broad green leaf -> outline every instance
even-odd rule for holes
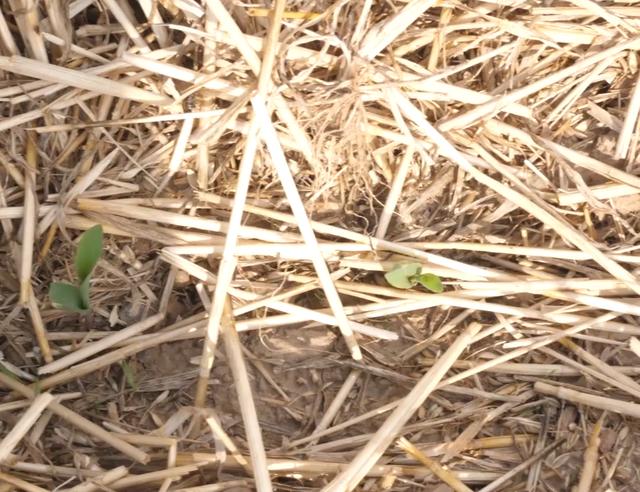
[[[427,274],[422,274],[417,277],[417,281],[424,287],[429,290],[435,293],[441,293],[444,289],[440,278],[434,274],[426,273]]]
[[[86,309],[90,309],[89,287],[90,289],[90,276],[87,276],[84,280],[80,285],[79,290],[82,302],[83,308]]]
[[[102,253],[103,241],[103,231],[101,225],[96,225],[83,233],[79,241],[76,253],[75,262],[76,272],[81,283],[89,276],[95,267]]]
[[[385,274],[385,278],[390,285],[396,288],[403,289],[408,289],[414,287],[416,282],[414,279],[421,271],[421,265],[418,263],[405,263],[397,266],[392,270]]]
[[[84,305],[82,301],[82,296],[79,288],[73,285],[65,283],[56,283],[51,283],[49,290],[49,296],[54,306],[69,311],[85,311]]]

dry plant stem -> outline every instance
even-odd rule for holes
[[[112,162],[119,152],[117,148],[112,151],[102,160],[92,166],[90,170],[79,178],[71,189],[66,194],[63,200],[63,204],[67,206],[79,195],[85,192],[98,178],[107,168]]]
[[[377,301],[369,304],[350,306],[345,307],[345,312],[355,318],[374,318],[427,309],[438,306],[457,307],[512,316],[546,320],[556,323],[572,325],[579,323],[594,323],[594,328],[604,331],[634,335],[640,335],[640,330],[635,326],[619,322],[608,322],[621,313],[611,313],[596,319],[573,314],[553,311],[543,311],[531,308],[519,308],[514,306],[473,300],[474,297],[482,298],[492,294],[486,291],[464,291],[465,297],[452,295],[405,292],[401,290],[351,282],[336,281],[336,285],[340,292],[347,291],[371,293],[393,296],[393,300]],[[243,320],[236,323],[238,330],[242,331],[288,325],[298,321],[297,316],[287,315],[276,315],[264,318]],[[320,312],[329,313],[328,309],[321,309]]]
[[[210,9],[205,7],[204,18],[204,29],[210,36],[203,40],[204,44],[202,58],[201,71],[208,75],[214,73],[216,68],[216,46],[215,33],[218,29],[218,23],[215,16]],[[197,158],[197,181],[200,189],[206,189],[208,186],[211,169],[209,157],[210,143],[206,140],[200,142],[196,144]],[[206,90],[200,92],[200,110],[209,110],[213,107],[215,99],[214,95]],[[208,128],[212,127],[214,122],[213,118],[204,118],[199,121],[197,133],[206,132]]]
[[[606,185],[590,187],[589,192],[595,199],[606,200],[612,198],[616,198],[633,195],[640,194],[640,189],[628,185],[611,183]],[[588,201],[587,195],[579,191],[575,191],[571,192],[558,193],[558,204],[561,206],[573,205],[586,202]]]
[[[269,305],[270,302],[275,301],[282,301],[319,288],[319,283],[316,281],[310,281],[305,284],[282,291],[278,294],[274,295],[269,295],[265,297],[258,297],[254,300],[248,301],[234,309],[234,316],[238,317],[242,315],[256,310]],[[340,271],[332,273],[332,278],[336,279],[348,273],[349,269],[344,269]]]
[[[640,74],[638,74],[631,96],[628,109],[624,121],[622,129],[619,134],[614,155],[615,159],[625,159],[628,153],[640,111]]]
[[[13,401],[1,404],[0,405],[0,412],[5,412],[12,411],[28,407],[32,404],[30,400],[20,400],[18,401]],[[54,396],[58,402],[65,401],[82,397],[82,393],[76,392],[74,393],[59,393]]]
[[[346,315],[341,301],[333,281],[328,267],[321,253],[317,240],[292,176],[282,149],[279,143],[277,135],[270,119],[264,103],[256,98],[253,102],[254,111],[261,122],[262,137],[269,151],[272,161],[287,197],[301,234],[312,255],[312,261],[322,287],[332,311],[338,322],[338,326],[352,357],[356,360],[362,359],[362,355]]]
[[[149,434],[145,434],[143,435],[117,432],[113,432],[116,436],[131,444],[134,444],[142,446],[147,446],[169,448],[176,444],[176,439],[167,437]],[[103,426],[116,430],[118,427],[108,422],[103,422]]]
[[[42,413],[54,398],[50,393],[43,393],[35,398],[32,402],[29,408],[20,418],[15,424],[11,430],[0,442],[0,463],[2,463],[8,458],[10,454],[20,441],[35,423]]]
[[[442,467],[440,464],[428,457],[405,438],[401,437],[397,442],[398,447],[399,447],[409,455],[423,464],[436,476],[450,487],[456,492],[472,492],[472,490],[456,477],[456,475],[447,469]]]
[[[216,484],[211,484],[191,487],[175,489],[175,492],[222,492],[228,490],[232,490],[236,487],[249,487],[253,483],[249,480],[232,480],[230,481],[220,482]]]
[[[601,175],[609,179],[640,189],[640,177],[600,161],[584,153],[568,148],[550,140],[537,137],[536,140],[545,148],[557,155],[565,159],[569,162],[579,167],[584,168]]]
[[[640,418],[640,405],[633,403],[611,398],[597,396],[582,392],[566,388],[554,386],[543,382],[535,382],[534,389],[539,393],[570,401],[577,404],[580,404],[636,418]]]
[[[37,60],[46,63],[48,62],[47,50],[40,32],[40,28],[39,9],[35,0],[10,0],[11,9],[14,13],[16,23],[19,29],[19,32],[24,41],[30,55]]]
[[[167,462],[166,466],[168,470],[176,466],[177,450],[177,443],[178,442],[174,441],[168,450],[167,455]],[[177,479],[171,477],[166,477],[157,492],[167,492],[172,483]]]
[[[526,354],[526,353],[556,342],[567,336],[576,334],[615,317],[615,314],[608,313],[600,317],[572,327],[566,330],[562,333],[546,337],[526,347],[519,348],[487,361],[479,363],[443,381],[438,386],[439,390],[450,384],[454,384],[462,380],[492,369],[492,368],[499,367],[504,363]],[[320,433],[296,440],[289,444],[291,447],[298,446],[313,440],[336,432],[396,408],[404,399],[399,399],[340,424],[338,424]],[[455,361],[453,365],[461,363],[465,361]]]
[[[359,54],[364,58],[370,60],[374,58],[380,53],[411,25],[416,19],[432,6],[438,5],[442,2],[438,0],[412,0],[403,9],[372,27],[363,39]]]
[[[38,151],[35,136],[27,132],[26,139],[26,159],[27,165],[24,175],[24,217],[22,223],[22,246],[20,256],[20,302],[28,307],[31,317],[31,322],[43,359],[47,362],[52,362],[53,358],[46,331],[35,296],[31,287],[31,276],[33,260],[33,249],[35,241],[35,230],[37,218],[37,207],[38,201],[35,187],[38,162]]]
[[[508,104],[512,104],[537,92],[561,81],[566,78],[577,74],[589,68],[593,65],[603,60],[611,57],[622,51],[629,49],[637,49],[640,41],[637,36],[628,41],[616,44],[608,49],[600,51],[573,64],[568,67],[551,74],[530,84],[512,91],[504,95],[497,96],[473,109],[452,118],[439,125],[439,129],[444,132],[467,127],[477,121],[500,111]]]
[[[164,318],[164,313],[159,313],[148,318],[116,332],[94,343],[88,344],[77,350],[49,364],[43,366],[38,369],[38,375],[48,374],[60,371],[115,345],[141,333],[154,326]]]
[[[490,244],[467,242],[408,242],[406,243],[400,243],[409,247],[430,250],[450,250],[471,251],[517,255],[546,258],[553,258],[582,261],[592,258],[582,251],[556,248],[530,247],[502,244]],[[640,258],[632,255],[612,254],[607,255],[614,260],[619,262],[636,264],[640,263]],[[627,190],[634,190],[634,194],[640,192],[640,188],[630,187],[626,185],[619,186],[625,186]],[[595,193],[596,198],[612,198],[612,196],[599,196]]]
[[[582,374],[579,369],[560,364],[515,363],[504,363],[497,366],[487,369],[486,372],[501,374],[506,374],[545,377],[576,377]],[[630,366],[613,366],[620,374],[636,376],[640,375],[640,367]],[[460,369],[469,369],[474,367],[479,363],[471,361],[461,360],[453,364],[453,368]],[[428,366],[432,365],[436,359],[430,358],[420,358],[420,362]]]
[[[164,25],[163,27],[164,22],[157,8],[157,3],[150,0],[137,0],[150,24],[150,26],[157,39],[158,43],[161,47],[167,47],[170,43],[168,30]]]
[[[472,417],[471,423],[457,436],[455,440],[448,445],[441,462],[448,462],[454,457],[460,454],[464,449],[468,447],[468,443],[477,436],[480,431],[490,423],[496,420],[501,416],[505,414],[510,410],[532,398],[535,394],[531,391],[524,391],[517,396],[515,400],[506,402],[499,406],[483,413],[477,417]]]
[[[240,230],[244,206],[248,192],[254,162],[258,145],[259,119],[254,116],[246,142],[240,166],[232,210],[225,240],[224,249],[212,298],[207,325],[207,331],[200,363],[199,376],[195,398],[195,407],[205,407],[208,379],[213,364],[215,351],[227,296],[227,292],[234,274],[237,261],[235,251]]]
[[[634,26],[624,19],[618,16],[609,8],[602,7],[594,0],[568,0],[573,4],[588,11],[594,15],[599,17],[605,20],[612,25],[623,27],[631,32],[636,32]]]
[[[167,174],[158,188],[156,194],[163,190],[175,173],[179,171],[183,161],[187,145],[193,128],[194,122],[194,118],[189,118],[184,120],[174,147],[174,151],[170,160]]]
[[[205,414],[205,420],[210,429],[215,437],[221,441],[229,452],[239,464],[243,466],[247,472],[251,473],[251,468],[249,464],[233,441],[221,426],[216,416],[206,409],[202,410]]]
[[[396,408],[366,445],[345,469],[327,486],[323,488],[323,492],[347,492],[353,490],[368,473],[385,451],[417,409],[422,406],[427,398],[436,388],[451,366],[467,347],[472,339],[480,330],[481,325],[473,323],[464,331],[434,365],[418,382],[408,395],[402,399]]]
[[[403,244],[375,238],[339,227],[312,220],[311,225],[316,232],[330,235],[367,245],[374,250],[383,250],[420,259],[434,264],[479,277],[479,279],[505,277],[503,274],[487,269],[474,266],[422,251]],[[274,219],[291,224],[297,224],[296,219],[293,215],[276,211],[253,205],[246,205],[245,211]],[[198,193],[198,197],[204,201],[228,206],[229,200],[210,193]]]
[[[40,474],[47,476],[74,477],[78,474],[78,467],[67,467],[19,461],[10,460],[7,464],[8,468],[25,473]],[[88,477],[94,477],[100,475],[101,472],[97,470],[81,469],[83,476]]]
[[[327,429],[335,417],[360,376],[361,371],[356,369],[350,372],[340,389],[323,415],[320,421],[314,430],[312,434],[317,434]],[[315,444],[316,439],[309,444],[311,445]]]
[[[399,91],[394,91],[398,104],[407,117],[414,122],[423,133],[436,143],[441,152],[478,181],[490,188],[550,226],[565,239],[589,255],[606,270],[614,276],[622,281],[637,293],[640,293],[640,286],[633,275],[603,253],[588,239],[581,233],[540,206],[508,186],[488,176],[479,170],[470,162],[429,123],[421,112]]]
[[[151,208],[134,206],[120,203],[114,200],[102,200],[78,198],[76,206],[81,210],[102,213],[108,213],[136,219],[153,221],[212,232],[228,232],[228,224],[214,219],[198,217],[193,217],[172,212],[160,211]],[[267,229],[249,226],[242,226],[240,232],[241,236],[273,242],[299,241],[299,236],[285,234]]]
[[[474,375],[514,359],[527,353],[538,349],[560,340],[566,336],[570,336],[581,332],[589,328],[595,327],[600,323],[616,317],[617,315],[613,313],[608,313],[599,317],[571,327],[557,334],[546,336],[524,347],[518,348],[487,361],[480,363],[474,367],[459,373],[443,381],[439,387],[442,387],[448,384],[453,384]]]
[[[104,0],[104,3],[111,12],[118,22],[124,29],[127,34],[134,44],[144,53],[149,51],[149,47],[143,38],[138,32],[134,24],[125,11],[121,7],[116,0]]]
[[[134,339],[131,343],[126,346],[108,353],[86,362],[69,368],[57,374],[48,377],[40,381],[40,386],[45,389],[64,383],[91,373],[115,363],[127,357],[152,347],[186,337],[194,338],[201,337],[203,333],[201,326],[204,322],[202,321],[193,323],[183,327],[155,334],[143,339]]]
[[[258,134],[260,127],[260,120],[254,114],[247,137],[238,175],[232,210],[215,288],[210,307],[206,338],[203,346],[198,383],[196,388],[195,405],[201,407],[205,405],[208,380],[213,363],[218,338],[220,321],[223,315],[228,289],[233,277],[237,261],[235,251],[241,225],[243,212],[249,187],[258,144]],[[275,58],[275,47],[284,9],[285,0],[277,0],[266,44],[259,75],[258,90],[260,95],[265,96],[270,82]],[[208,4],[207,9],[211,10],[212,6]]]
[[[271,471],[284,476],[295,473],[298,477],[302,474],[307,474],[312,477],[336,473],[345,468],[344,462],[335,462],[285,459],[269,459],[268,463]],[[375,465],[374,465],[368,473],[367,477],[382,477],[394,472],[407,476],[422,479],[431,475],[423,466]],[[492,472],[459,470],[456,474],[461,481],[475,483],[486,483],[499,478],[500,473]],[[201,453],[191,453],[191,455],[183,455],[178,457],[178,461],[190,463],[194,462],[205,461],[212,463],[217,463],[216,455]],[[229,457],[224,463],[231,468],[240,468]]]
[[[0,57],[0,69],[27,76],[89,91],[96,94],[104,94],[137,101],[149,104],[166,105],[174,102],[170,98],[140,89],[134,86],[102,77],[86,72],[78,71],[17,56],[11,57]]]
[[[566,348],[572,351],[582,359],[602,373],[614,380],[622,388],[627,387],[634,391],[635,396],[640,399],[640,385],[632,378],[622,373],[612,366],[603,361],[568,339],[564,339],[560,341]]]
[[[258,83],[257,88],[258,94],[261,98],[266,99],[272,82],[272,74],[277,51],[278,39],[286,4],[286,0],[276,0],[270,18],[269,28],[266,39],[263,46],[262,61],[258,77]]]
[[[629,341],[629,347],[632,352],[639,358],[640,358],[640,341],[639,339],[635,337],[631,337]]]
[[[605,413],[603,413],[594,426],[589,439],[588,445],[584,453],[583,466],[576,492],[590,492],[592,489],[592,484],[597,470],[598,454],[599,454],[598,450],[600,443],[600,434],[604,419]]]
[[[27,133],[26,138],[26,149],[25,154],[27,166],[24,173],[24,214],[22,226],[22,244],[20,258],[20,303],[26,306],[31,295],[31,279],[33,259],[33,252],[35,240],[36,212],[37,205],[36,188],[36,175],[38,164],[37,146],[33,136]]]
[[[72,46],[72,39],[71,24],[67,21],[68,9],[68,5],[63,5],[62,0],[46,0],[45,5],[48,16],[48,23],[53,34],[42,32],[43,37],[48,41],[55,43],[57,47],[52,47],[52,51],[55,59],[60,63],[64,62]],[[52,37],[56,39],[56,41],[52,41]],[[43,31],[50,30],[45,28]],[[104,62],[109,60],[102,60]]]
[[[49,402],[48,409],[55,414],[84,432],[106,443],[137,462],[144,464],[148,462],[150,458],[149,455],[114,436],[100,427],[71,410],[56,402]],[[36,395],[34,390],[11,378],[0,372],[0,384],[18,393],[27,398],[33,399]]]
[[[300,321],[313,321],[332,326],[339,324],[335,317],[325,313],[313,310],[293,304],[280,301],[265,300],[264,303],[267,307],[292,315],[293,319]],[[352,321],[349,321],[349,325],[354,332],[381,339],[388,340],[398,340],[398,335],[392,331],[386,330]],[[244,300],[253,300],[257,295],[232,287],[228,289],[228,293],[237,298]],[[237,325],[237,329],[242,326],[240,321]],[[237,315],[236,309],[233,315]],[[240,328],[239,331],[245,331]]]
[[[221,329],[229,364],[234,380],[250,453],[256,488],[258,492],[268,492],[272,491],[272,486],[267,465],[267,460],[260,427],[247,370],[242,353],[241,343],[233,322],[231,299],[227,297],[221,325]]]
[[[4,14],[0,8],[0,41],[10,56],[16,55],[19,53],[18,49],[9,27],[4,16]]]
[[[529,468],[533,464],[542,459],[562,444],[565,442],[561,439],[552,443],[517,466],[513,468],[502,476],[481,489],[480,492],[492,492],[498,490],[506,483],[514,477]]]
[[[395,173],[392,184],[379,220],[378,226],[375,237],[382,240],[385,237],[399,198],[403,189],[405,180],[410,168],[415,150],[413,146],[409,146],[405,151],[398,168]]]
[[[109,489],[116,490],[123,490],[125,491],[134,490],[139,486],[151,483],[161,482],[168,478],[177,478],[197,471],[200,464],[196,463],[195,465],[187,465],[136,475],[129,475],[114,482],[109,485]]]
[[[234,47],[238,49],[254,74],[260,76],[260,60],[255,51],[245,37],[244,33],[240,29],[233,18],[220,0],[205,0],[207,6],[218,19],[220,23],[222,30],[227,32],[233,40]],[[281,119],[288,128],[292,138],[296,142],[301,146],[300,150],[312,167],[317,166],[312,150],[312,146],[306,132],[303,131],[284,98],[280,93],[273,94],[273,103],[276,111]],[[258,38],[263,42],[263,38]]]
[[[168,272],[166,281],[160,299],[158,307],[158,312],[166,317],[169,304],[175,283],[178,267],[172,266]]]
[[[93,492],[105,490],[105,487],[118,480],[128,475],[128,469],[124,466],[119,466],[101,474],[91,478],[85,482],[69,489],[62,489],[67,492]]]
[[[34,292],[30,288],[28,303],[27,305],[29,310],[32,325],[40,351],[45,362],[50,363],[54,360],[50,346],[47,333]]]
[[[47,492],[47,489],[42,488],[34,485],[26,481],[14,476],[4,472],[0,472],[0,483],[7,483],[12,485],[26,492]]]

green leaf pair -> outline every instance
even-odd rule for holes
[[[390,285],[396,288],[403,289],[409,289],[415,287],[418,283],[428,290],[435,293],[441,293],[444,289],[440,278],[433,274],[428,273],[422,274],[421,272],[422,268],[420,263],[404,263],[397,266],[392,270],[385,274],[385,278]]]
[[[96,225],[82,234],[77,247],[75,259],[75,268],[79,281],[79,285],[55,282],[50,285],[49,296],[54,306],[68,311],[83,312],[89,309],[90,305],[89,294],[89,290],[91,274],[95,267],[102,253],[103,243],[103,231],[101,225]]]

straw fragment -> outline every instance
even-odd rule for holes
[[[272,486],[267,464],[267,460],[258,418],[251,387],[241,348],[241,343],[234,325],[232,311],[231,300],[227,297],[221,322],[221,329],[226,351],[236,387],[241,412],[247,437],[256,488],[260,492],[268,492],[272,490]]]
[[[98,94],[104,94],[150,104],[163,105],[172,104],[172,98],[140,89],[131,85],[105,78],[86,72],[71,69],[18,56],[7,57],[0,56],[0,70],[3,70],[38,79],[86,90]]]
[[[603,413],[594,426],[589,437],[588,445],[585,451],[582,471],[576,492],[589,492],[592,488],[592,483],[595,477],[599,452],[598,450],[600,443],[600,432],[601,432],[605,414]]]
[[[440,359],[420,380],[395,409],[356,457],[330,484],[323,488],[323,492],[351,491],[355,488],[382,455],[418,407],[422,406],[429,395],[435,389],[451,366],[460,355],[467,347],[473,337],[477,334],[481,327],[479,324],[472,324],[461,334]]]
[[[320,282],[334,315],[338,321],[338,325],[352,356],[355,360],[360,360],[362,355],[348,320],[327,266],[319,248],[317,240],[292,176],[285,157],[263,102],[256,98],[253,105],[256,116],[261,122],[262,137],[268,149],[282,185],[291,207],[301,233],[313,256],[312,261]]]
[[[640,405],[633,403],[606,397],[597,396],[591,394],[570,389],[556,386],[539,381],[535,383],[534,388],[539,393],[570,401],[574,403],[588,406],[632,417],[639,418],[640,414]]]
[[[143,464],[148,462],[150,458],[147,454],[132,446],[104,430],[100,427],[71,410],[56,402],[51,401],[48,405],[49,410],[72,425],[106,443],[113,447],[132,459]],[[0,383],[10,389],[19,393],[26,398],[33,398],[36,396],[34,390],[22,384],[18,381],[0,372]]]
[[[44,393],[37,396],[32,402],[28,409],[15,424],[11,430],[0,442],[0,463],[5,462],[13,450],[35,423],[42,413],[55,398],[49,393]]]
[[[164,313],[159,313],[105,337],[98,341],[88,344],[77,350],[46,365],[42,366],[38,369],[38,374],[41,375],[54,373],[73,365],[119,343],[143,332],[159,323],[164,317]]]

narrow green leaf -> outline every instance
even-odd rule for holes
[[[69,311],[84,311],[81,292],[76,286],[65,283],[56,283],[51,283],[49,290],[49,296],[54,306]]]
[[[444,289],[440,278],[434,274],[426,273],[427,274],[422,274],[417,277],[417,281],[424,287],[432,292],[437,293],[441,293]]]
[[[19,378],[12,372],[8,369],[1,363],[0,364],[0,373],[1,373],[17,381],[19,381]]]
[[[396,288],[403,289],[408,289],[414,287],[416,282],[413,278],[421,272],[421,265],[418,263],[405,263],[397,266],[392,270],[385,274],[385,278],[390,285]]]
[[[84,280],[80,285],[79,290],[83,307],[87,311],[90,307],[90,300],[89,296],[90,280],[90,276],[87,276]]]
[[[75,262],[76,272],[81,283],[89,276],[95,267],[101,255],[103,246],[103,231],[101,225],[96,225],[83,233],[79,241],[76,253]]]
[[[135,391],[137,391],[138,387],[135,377],[135,373],[129,364],[125,361],[121,361],[120,365],[125,377],[125,379],[130,387]]]

